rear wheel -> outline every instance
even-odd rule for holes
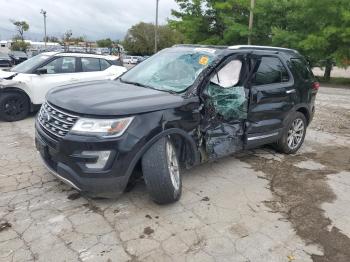
[[[152,199],[159,204],[166,204],[176,202],[181,197],[182,187],[182,181],[176,149],[171,141],[167,136],[157,141],[144,155],[142,159],[142,168],[145,182]]]
[[[301,113],[299,112],[295,112],[289,121],[284,131],[282,136],[279,140],[276,145],[277,150],[284,153],[289,154],[293,154],[297,152],[302,145],[303,144],[306,133],[306,127],[307,125],[305,116]]]
[[[28,99],[25,95],[18,92],[12,92],[10,93],[4,93],[0,95],[0,118],[6,121],[13,122],[11,121],[16,121],[24,119],[28,114],[29,112],[29,101]]]

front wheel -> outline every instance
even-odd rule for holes
[[[18,92],[10,92],[8,93],[4,93],[0,95],[0,118],[6,121],[13,122],[11,121],[16,121],[24,119],[28,114],[29,112],[29,101],[27,97],[25,95]]]
[[[158,140],[144,155],[142,159],[142,167],[145,183],[151,197],[157,204],[166,204],[175,202],[180,199],[182,190],[182,181],[176,149],[171,141],[167,136]]]
[[[289,154],[293,154],[297,152],[302,145],[303,144],[306,133],[306,127],[307,125],[305,116],[301,113],[296,111],[290,119],[284,131],[282,136],[279,140],[276,145],[277,150],[278,150],[283,153]]]

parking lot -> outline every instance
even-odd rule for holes
[[[132,190],[116,200],[86,198],[56,179],[45,170],[34,146],[34,116],[23,121],[11,123],[0,122],[0,261],[207,261],[350,261],[350,93],[350,89],[339,89],[322,87],[317,99],[317,113],[308,131],[305,143],[297,155],[282,155],[267,147],[243,153],[195,168],[185,173],[183,196],[178,203],[159,207],[149,199],[144,183],[140,181]]]

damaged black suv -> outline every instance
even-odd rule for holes
[[[306,129],[313,117],[315,96],[319,87],[305,59],[295,50],[270,47],[248,46],[217,47],[213,46],[180,45],[163,50],[135,67],[114,81],[97,81],[65,86],[51,91],[37,116],[36,125],[36,146],[49,170],[56,176],[74,188],[91,196],[113,197],[124,191],[130,181],[143,174],[148,191],[154,201],[160,204],[175,202],[180,198],[182,189],[181,171],[203,162],[217,159],[239,151],[267,144],[274,144],[279,151],[289,154],[294,153],[300,148],[304,140]]]

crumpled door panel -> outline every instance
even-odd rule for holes
[[[215,126],[210,127],[206,132],[205,136],[206,146],[206,151],[208,155],[209,159],[213,159],[222,157],[227,156],[235,152],[239,151],[243,149],[243,140],[242,138],[244,133],[243,124],[242,122],[238,123],[220,123]]]

